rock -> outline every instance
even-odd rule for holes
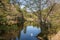
[[[60,40],[60,30],[55,36],[50,39],[52,40]]]

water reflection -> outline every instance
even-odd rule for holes
[[[31,26],[27,26],[25,30],[25,27],[21,32],[21,33],[20,37],[16,37],[17,40],[39,40],[35,37],[40,33],[40,28],[38,28],[35,26],[36,27]]]
[[[22,24],[18,27],[18,30],[12,30],[7,33],[3,33],[2,37],[1,35],[0,38],[3,40],[39,40],[36,36],[41,32],[40,27],[37,23],[33,22],[26,22]]]

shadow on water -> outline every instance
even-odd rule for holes
[[[26,22],[21,24],[19,24],[21,25],[17,27],[17,25],[7,26],[5,27],[10,27],[5,29],[5,30],[9,30],[4,33],[3,32],[0,34],[1,36],[0,37],[1,40],[39,40],[36,36],[41,32],[40,25],[38,23],[34,22]],[[13,30],[13,28],[14,28],[14,29]],[[3,35],[1,35],[1,34],[2,34]]]

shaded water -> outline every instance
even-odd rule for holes
[[[5,34],[4,33],[5,38],[3,37],[4,40],[6,37],[6,40],[40,40],[36,37],[41,31],[40,27],[37,23],[33,22],[26,22],[21,26],[19,27],[17,32],[12,31],[11,33]],[[9,36],[6,36],[7,35]],[[0,37],[1,37],[1,36],[0,35]]]
[[[25,26],[27,27],[23,29],[19,35],[19,37],[16,37],[16,40],[39,40],[35,37],[40,33],[40,28],[38,28],[35,26]]]

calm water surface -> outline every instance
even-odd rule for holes
[[[38,40],[38,38],[36,37],[41,31],[39,30],[41,29],[35,26],[25,26],[27,27],[23,29],[19,35],[19,37],[16,37],[16,40]]]
[[[6,40],[4,39],[9,40],[40,40],[36,37],[41,31],[40,26],[32,22],[26,22],[21,26],[20,24],[20,28],[19,26],[17,31],[13,30],[15,31],[13,31],[10,29],[9,33],[4,34],[4,32],[1,37],[0,35],[0,38]],[[14,27],[16,27],[15,25]],[[12,27],[13,27],[13,26],[12,25]]]

